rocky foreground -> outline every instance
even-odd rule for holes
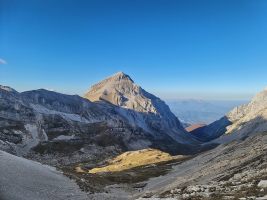
[[[165,162],[145,165],[118,172],[94,174],[75,172],[74,166],[62,169],[69,179],[55,169],[38,163],[14,156],[4,152],[0,153],[1,161],[0,166],[1,172],[0,183],[0,198],[4,200],[12,199],[16,200],[33,199],[83,199],[108,200],[146,199],[150,200],[163,199],[175,200],[176,199],[194,200],[223,199],[233,199],[242,200],[251,199],[260,200],[267,199],[267,133],[262,133],[248,138],[244,138],[243,141],[234,141],[225,145],[221,145],[214,149],[208,151],[184,161],[178,160],[173,160]],[[76,181],[77,185],[73,182]]]
[[[163,198],[170,197],[174,197],[180,199],[267,199],[267,187],[266,183],[267,177],[267,132],[253,137],[245,139],[244,141],[235,141],[227,145],[221,145],[213,150],[209,151],[181,164],[173,167],[173,170],[165,176],[154,178],[148,181],[143,193],[139,196],[148,197],[159,197]]]
[[[52,167],[46,166],[39,163],[15,156],[2,151],[0,151],[0,199],[3,200],[70,200],[84,200],[88,199],[87,195],[81,191],[77,184],[66,177],[61,173]]]

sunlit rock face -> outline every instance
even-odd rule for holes
[[[237,107],[230,112],[227,116],[232,125],[228,126],[226,134],[231,134],[235,133],[240,134],[245,134],[249,132],[252,134],[258,132],[260,132],[267,131],[267,90],[265,89],[254,97],[250,103]]]
[[[235,108],[231,111],[225,116],[219,120],[205,127],[195,130],[195,135],[199,134],[199,136],[207,140],[215,139],[222,136],[220,139],[216,141],[223,142],[230,141],[234,139],[241,138],[258,133],[267,131],[267,91],[266,89],[259,93],[247,104],[242,105]]]
[[[148,113],[148,112],[157,114],[160,110],[155,106],[160,106],[154,102],[161,100],[143,90],[140,86],[136,85],[132,79],[127,75],[121,72],[120,72],[104,80],[97,84],[93,85],[90,89],[85,95],[86,98],[92,101],[98,101],[103,100],[111,103],[118,106],[125,108],[134,110],[138,112],[144,112]]]
[[[106,102],[118,106],[120,112],[130,121],[133,126],[139,126],[150,133],[162,135],[169,135],[170,137],[178,142],[187,143],[196,143],[196,141],[193,137],[188,135],[175,115],[171,112],[169,108],[164,101],[153,95],[147,92],[139,86],[127,75],[121,72],[119,72],[97,84],[93,85],[85,95],[85,97],[91,101],[97,101]]]

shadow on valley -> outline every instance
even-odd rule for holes
[[[129,188],[138,189],[142,190],[146,184],[141,182],[147,181],[150,178],[161,176],[165,175],[172,170],[172,166],[176,165],[189,159],[189,157],[183,160],[179,159],[175,159],[170,161],[136,167],[118,172],[103,173],[99,173],[93,174],[87,172],[81,173],[74,171],[75,166],[70,166],[61,168],[65,175],[72,179],[74,179],[82,190],[92,193],[105,192],[105,186],[117,184],[127,184]],[[102,162],[93,164],[88,165],[88,163],[78,163],[82,168],[87,171],[94,167],[99,167],[100,164],[104,166],[108,163]]]
[[[204,142],[208,142],[217,138],[223,135],[226,131],[226,127],[232,124],[232,122],[225,116],[220,119],[210,124],[196,129],[190,132],[192,134],[196,137],[201,141]]]

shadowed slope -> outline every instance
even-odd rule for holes
[[[86,194],[80,191],[79,187],[72,181],[59,172],[54,168],[42,165],[39,163],[28,160],[14,156],[10,154],[0,151],[0,175],[0,199],[3,200],[49,200],[86,200],[87,198]]]
[[[266,89],[259,93],[252,99],[250,103],[240,106],[235,108],[222,118],[207,126],[196,129],[193,133],[197,136],[204,141],[209,141],[217,138],[222,136],[222,139],[216,140],[219,142],[223,142],[224,140],[223,138],[225,137],[229,138],[226,141],[230,138],[241,138],[250,134],[254,134],[254,133],[267,131],[267,125],[266,121],[267,117],[267,91]],[[235,136],[228,137],[223,134],[230,135],[237,135]]]

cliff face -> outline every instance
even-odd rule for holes
[[[239,134],[243,135],[252,134],[260,132],[263,132],[267,130],[267,90],[265,89],[254,97],[250,103],[237,107],[230,112],[229,112],[227,116],[229,120],[232,124],[229,126],[227,128],[226,134]]]
[[[259,93],[247,104],[236,107],[225,116],[219,120],[205,127],[200,128],[195,130],[194,132],[201,140],[208,141],[217,138],[221,136],[224,137],[216,141],[229,141],[233,139],[247,137],[245,136],[252,135],[258,133],[267,131],[267,91],[266,89]]]
[[[136,85],[132,79],[127,75],[121,72],[120,72],[92,86],[89,91],[84,96],[91,101],[105,101],[118,106],[125,108],[134,110],[138,112],[151,113],[158,114],[163,103],[160,99],[150,94],[143,90],[140,86]]]
[[[190,144],[191,143],[196,143],[196,141],[193,137],[188,135],[177,118],[170,110],[168,106],[162,100],[155,96],[149,93],[144,90],[139,86],[127,75],[121,72],[120,72],[110,77],[91,87],[89,91],[85,94],[85,98],[89,99],[91,101],[97,101],[106,102],[115,105],[119,108],[123,108],[125,110],[121,113],[129,120],[133,126],[137,125],[141,127],[145,130],[155,135],[162,136],[167,135],[178,142]]]

